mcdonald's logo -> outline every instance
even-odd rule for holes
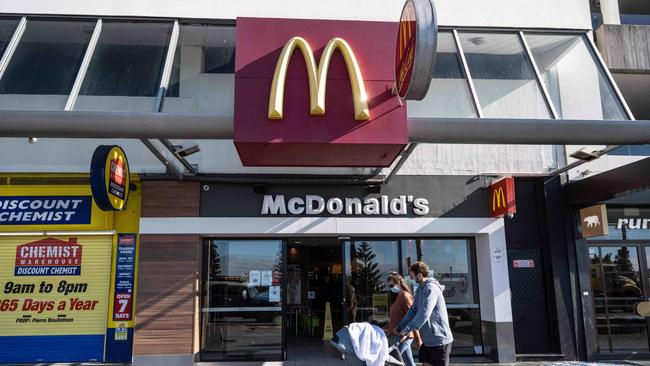
[[[492,184],[489,191],[490,199],[490,215],[493,217],[502,217],[507,214],[513,214],[516,212],[515,195],[514,178],[510,177],[506,177]]]
[[[408,142],[407,106],[392,94],[395,83],[395,61],[392,47],[397,31],[395,22],[343,20],[261,18],[237,17],[233,127],[233,141],[243,166],[314,167],[343,167],[390,166]]]
[[[506,203],[505,196],[503,189],[503,187],[499,187],[499,188],[494,190],[492,194],[492,211],[496,211],[499,207],[500,208],[506,207]]]
[[[350,79],[353,97],[354,109],[354,119],[360,121],[367,121],[370,117],[367,94],[360,68],[352,48],[344,39],[336,37],[331,39],[325,47],[317,67],[314,54],[308,42],[303,37],[292,37],[284,46],[277,62],[272,82],[268,108],[268,118],[274,120],[283,119],[283,112],[285,81],[291,57],[296,48],[301,51],[306,65],[310,95],[310,114],[315,115],[324,115],[327,77],[329,66],[333,53],[338,49],[345,61]]]

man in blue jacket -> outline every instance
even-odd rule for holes
[[[422,342],[418,357],[423,366],[448,366],[453,339],[449,323],[446,305],[443,295],[441,285],[433,278],[429,278],[429,266],[423,262],[416,262],[409,267],[409,277],[420,285],[416,291],[413,305],[393,333],[398,333],[403,336],[418,329]]]

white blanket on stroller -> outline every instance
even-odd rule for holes
[[[386,335],[382,329],[366,322],[361,323],[353,323],[348,326],[348,329],[353,347],[357,358],[365,362],[367,366],[384,366],[388,351],[388,343]]]

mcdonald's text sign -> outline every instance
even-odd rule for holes
[[[489,203],[490,215],[492,217],[502,217],[508,214],[512,214],[516,213],[515,189],[514,178],[512,177],[506,177],[491,184],[489,191],[489,195],[490,199]]]
[[[235,75],[234,143],[244,166],[327,166],[356,167],[389,166],[408,142],[406,107],[391,92],[395,76],[394,58],[389,50],[394,50],[399,23],[352,21],[256,18],[237,18],[237,45]]]

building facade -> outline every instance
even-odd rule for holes
[[[388,310],[386,275],[393,270],[406,275],[411,262],[426,261],[442,284],[454,335],[453,358],[462,361],[512,362],[529,359],[560,360],[595,359],[629,353],[641,354],[645,321],[632,314],[631,305],[647,297],[643,239],[622,229],[615,242],[582,240],[577,210],[640,187],[620,187],[606,195],[585,197],[601,184],[591,180],[645,161],[630,153],[610,156],[603,146],[416,144],[401,146],[386,168],[354,163],[361,153],[348,153],[343,168],[304,163],[259,167],[243,166],[243,157],[267,161],[278,158],[320,162],[340,136],[329,136],[330,127],[308,127],[323,144],[317,148],[245,151],[240,127],[258,116],[281,131],[269,143],[291,139],[291,130],[282,125],[318,123],[309,115],[310,97],[299,51],[289,55],[283,121],[266,121],[268,90],[283,45],[264,46],[282,31],[305,38],[320,59],[329,39],[344,37],[353,53],[369,93],[384,95],[367,101],[374,123],[394,112],[405,118],[484,118],[624,120],[635,119],[615,81],[598,51],[606,54],[593,28],[589,0],[435,2],[438,25],[437,56],[427,97],[420,101],[398,102],[385,82],[392,69],[402,3],[390,1],[242,2],[213,1],[140,3],[121,1],[7,2],[0,7],[0,110],[52,118],[51,112],[94,112],[88,117],[115,114],[136,120],[139,113],[177,114],[179,125],[188,114],[235,120],[235,141],[206,139],[144,139],[1,138],[0,153],[7,158],[0,166],[6,184],[0,186],[0,202],[9,202],[16,183],[38,191],[41,184],[72,186],[89,194],[87,171],[97,145],[121,145],[129,159],[133,184],[127,211],[106,214],[90,201],[88,209],[112,217],[114,223],[95,228],[9,224],[9,210],[0,205],[0,240],[11,238],[0,250],[16,250],[16,245],[73,235],[104,235],[107,243],[88,243],[89,249],[105,249],[106,274],[95,281],[117,297],[97,298],[101,307],[91,333],[72,328],[4,326],[0,342],[20,350],[33,344],[23,336],[51,336],[54,343],[76,334],[94,334],[95,353],[89,355],[37,352],[22,356],[7,354],[0,362],[73,361],[123,362],[146,365],[280,361],[305,362],[309,356],[336,357],[326,341],[330,331],[356,321],[385,322]],[[332,54],[327,102],[327,122],[352,118],[355,88],[348,53]],[[516,213],[501,218],[490,214],[498,200],[489,187],[504,176],[515,176]],[[117,290],[124,256],[119,240],[126,234],[135,247],[131,296]],[[594,259],[625,252],[633,265],[612,281],[630,291],[605,292],[611,263]],[[1,279],[6,294],[13,293],[17,263],[5,263],[8,279]],[[611,210],[643,214],[638,204],[613,203]],[[574,151],[598,151],[598,158],[583,165]],[[624,297],[625,322],[614,308],[612,297]],[[620,278],[634,271],[644,287]],[[21,194],[25,196],[64,195],[55,191]],[[602,272],[605,286],[588,279]],[[17,322],[15,311],[1,321]],[[242,130],[255,135],[254,123]],[[28,306],[20,316],[34,316]],[[64,273],[56,281],[70,281]]]

